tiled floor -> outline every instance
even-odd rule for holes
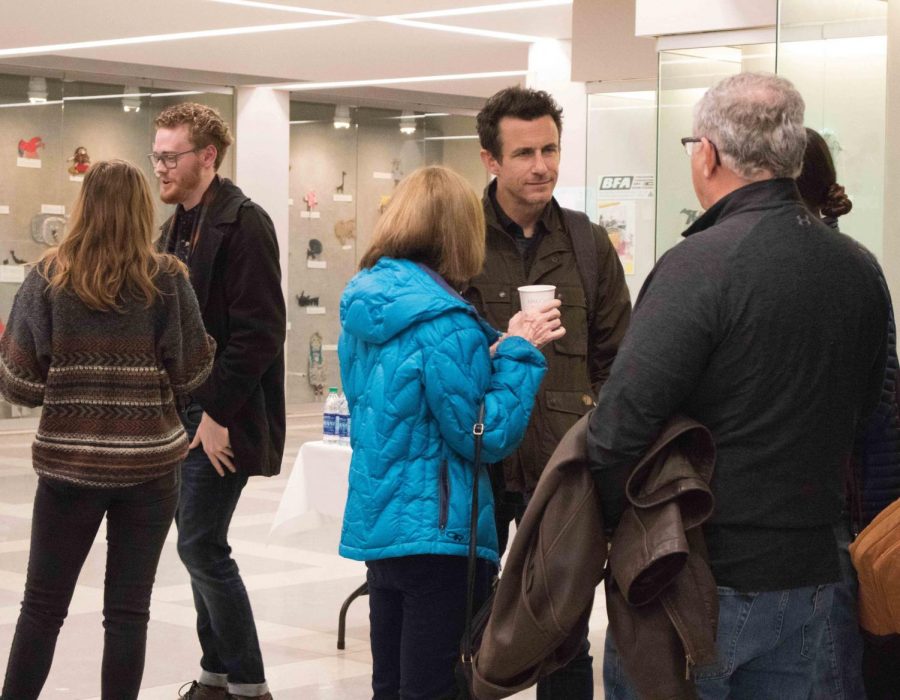
[[[346,650],[336,650],[337,616],[342,600],[364,580],[364,565],[340,558],[336,552],[340,524],[328,521],[316,530],[297,534],[269,536],[271,523],[300,444],[320,437],[322,415],[309,405],[292,407],[288,423],[288,442],[281,475],[270,479],[254,478],[247,485],[231,528],[231,541],[253,604],[270,685],[276,700],[361,700],[371,697],[369,682],[371,670],[366,598],[352,604],[348,617]],[[15,421],[0,421],[0,673],[4,667],[19,610],[27,564],[32,499],[37,481],[29,459],[35,419]],[[194,628],[194,610],[187,576],[174,548],[174,528],[162,555],[153,596],[142,700],[174,700],[180,685],[196,676],[200,654]],[[99,698],[99,674],[102,645],[101,611],[105,553],[105,534],[101,531],[81,574],[68,617],[59,638],[54,664],[42,697],[51,700],[83,700]],[[602,598],[598,598],[592,623],[592,646],[599,657],[606,623]],[[599,662],[595,662],[596,697],[602,697]],[[519,699],[534,698],[533,690],[514,696]]]

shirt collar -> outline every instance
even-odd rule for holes
[[[507,233],[514,237],[524,238],[524,231],[522,227],[508,216],[496,199],[497,180],[495,179],[490,182],[487,190],[488,198],[495,213],[499,224]],[[544,234],[552,231],[552,214],[553,204],[555,200],[552,199],[545,207],[536,225],[536,234]]]
[[[733,191],[720,199],[683,232],[681,236],[686,237],[709,228],[736,213],[749,210],[769,208],[789,202],[802,202],[794,179],[788,178],[775,178],[750,183]]]

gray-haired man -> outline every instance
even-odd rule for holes
[[[682,140],[688,152],[694,189],[706,212],[684,233],[686,239],[661,258],[638,297],[631,325],[590,423],[589,448],[609,527],[614,527],[624,507],[623,486],[628,471],[674,414],[684,413],[709,427],[717,445],[717,461],[712,484],[717,509],[704,529],[712,572],[719,587],[718,663],[691,669],[700,697],[808,698],[818,649],[840,571],[833,528],[841,513],[843,469],[858,425],[876,405],[883,376],[888,302],[880,290],[876,271],[854,241],[824,226],[805,209],[794,184],[804,153],[803,100],[791,83],[773,75],[739,74],[723,80],[707,92],[696,108],[693,133]],[[609,639],[604,675],[609,699],[634,697],[621,677]]]

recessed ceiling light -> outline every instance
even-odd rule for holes
[[[381,17],[378,21],[391,24],[438,31],[462,34],[529,43],[533,43],[545,38],[536,36],[491,30],[444,24],[425,22],[398,17]]]
[[[547,7],[572,5],[573,0],[526,0],[519,2],[514,2],[449,9],[407,13],[394,16],[398,18],[427,18],[457,16],[534,9]]]
[[[263,2],[255,0],[208,0],[208,1],[217,3],[261,9],[273,10],[304,14],[309,14],[323,16],[351,18],[361,18],[361,15],[352,14],[340,12],[286,5],[279,3]]]

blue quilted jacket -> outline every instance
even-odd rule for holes
[[[523,436],[546,365],[542,354],[523,338],[511,337],[502,341],[492,359],[488,348],[500,335],[476,314],[472,307],[427,268],[406,260],[382,258],[376,265],[357,274],[345,288],[340,307],[342,330],[338,349],[344,390],[350,404],[352,457],[339,554],[359,561],[422,554],[467,555],[474,451],[472,428],[482,398],[485,404],[482,464],[497,462],[515,449]],[[497,542],[490,483],[484,467],[479,474],[478,557],[497,561]]]

